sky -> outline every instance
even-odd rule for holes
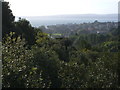
[[[118,3],[120,0],[5,0],[3,1],[8,1],[10,3],[10,7],[12,10],[14,15],[17,16],[46,16],[55,15],[72,14],[117,14],[118,12]]]

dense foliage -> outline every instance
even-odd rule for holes
[[[68,38],[50,38],[48,34],[47,33],[43,33],[40,29],[32,27],[28,20],[22,19],[16,22],[15,23],[13,19],[9,19],[14,17],[10,11],[11,14],[10,14],[9,18],[5,18],[9,21],[10,20],[9,24],[12,29],[12,30],[7,27],[5,27],[9,29],[9,33],[3,28],[4,33],[3,40],[2,45],[3,43],[3,56],[2,60],[3,64],[3,71],[2,73],[3,79],[2,83],[4,88],[8,88],[9,87],[13,88],[17,87],[22,88],[118,88],[119,86],[119,82],[118,80],[119,76],[118,70],[120,70],[118,66],[120,62],[118,61],[119,57],[120,51],[118,47],[120,47],[120,43],[118,39],[119,35],[120,35],[118,29],[114,29],[108,33],[104,35],[102,34],[80,34],[72,36]],[[5,8],[6,10],[10,10],[7,2],[5,5],[9,8]],[[5,26],[7,25],[3,23],[4,27]],[[8,16],[8,13],[4,13],[7,14]]]

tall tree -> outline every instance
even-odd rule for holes
[[[12,31],[13,25],[15,18],[15,16],[13,14],[11,8],[10,10],[9,2],[2,2],[2,24],[3,30],[2,33],[4,38],[5,34],[11,33],[9,32]]]
[[[15,33],[16,31],[17,35],[20,35],[24,37],[27,42],[27,44],[32,45],[35,43],[35,31],[36,29],[35,28],[31,26],[30,22],[25,19],[19,19],[18,21],[14,23],[15,25]]]

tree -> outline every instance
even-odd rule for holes
[[[25,39],[21,39],[20,37],[14,37],[12,36],[16,33],[12,32],[11,31],[10,35],[7,35],[5,39],[4,37],[3,48],[3,53],[2,57],[3,70],[2,75],[3,73],[3,81],[2,79],[3,88],[9,88],[7,87],[14,88],[47,88],[49,87],[51,82],[49,80],[47,81],[42,78],[42,70],[41,68],[37,68],[34,62],[33,56],[33,52],[31,50],[27,50],[29,49],[25,46]]]
[[[35,28],[32,27],[30,23],[30,22],[25,19],[20,19],[16,22],[15,23],[15,31],[17,35],[22,35],[20,36],[24,37],[27,42],[27,44],[32,45],[35,43]]]
[[[11,8],[10,10],[9,2],[2,2],[2,29],[3,27],[2,31],[3,29],[2,34],[4,38],[5,34],[9,34],[12,30],[13,32],[12,28],[14,27],[14,23],[13,25],[15,18],[15,16],[13,14]]]
[[[42,76],[42,78],[46,81],[44,82],[47,86],[49,80],[50,82],[51,80],[50,88],[59,88],[61,86],[61,82],[58,76],[59,64],[59,60],[58,56],[55,52],[55,51],[52,50],[52,49],[44,47],[45,46],[40,47],[36,46],[33,46],[32,51],[33,49],[34,57],[33,55],[34,59],[34,62],[33,62],[36,67],[41,69],[43,73]]]
[[[93,87],[96,88],[116,88],[120,87],[117,85],[119,84],[118,81],[118,75],[119,75],[117,71],[117,68],[119,68],[117,63],[119,62],[117,61],[119,57],[116,55],[119,53],[108,53],[104,52],[106,53],[98,53],[101,54],[101,57],[96,59],[96,61],[91,63],[87,68],[88,72],[88,78],[87,85],[85,85],[89,88]]]

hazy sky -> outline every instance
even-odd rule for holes
[[[72,14],[107,14],[118,13],[118,1],[120,0],[3,0],[6,1],[10,2],[10,6],[12,10],[14,15],[17,16],[42,16],[51,15]]]

